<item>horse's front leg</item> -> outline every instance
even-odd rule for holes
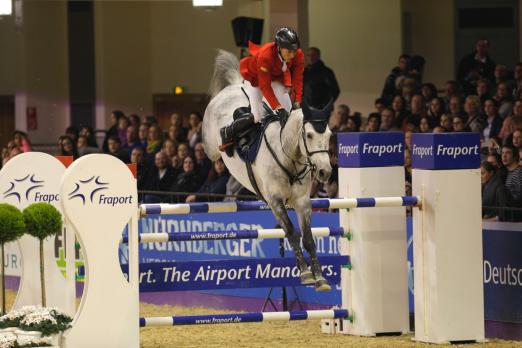
[[[300,242],[300,237],[290,219],[286,208],[282,199],[277,197],[273,197],[269,200],[269,204],[274,214],[276,219],[285,232],[285,235],[295,254],[297,265],[300,271],[300,278],[301,284],[314,284],[315,280],[314,276],[308,268],[308,265],[304,257]]]
[[[297,215],[302,235],[303,244],[310,256],[311,260],[311,268],[315,281],[315,287],[316,291],[330,291],[331,288],[327,280],[323,277],[321,266],[317,257],[316,246],[311,229],[311,203],[307,197],[300,200],[302,202],[296,202],[295,209]]]

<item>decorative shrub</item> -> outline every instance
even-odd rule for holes
[[[22,213],[19,209],[12,205],[4,203],[0,203],[0,244],[4,244],[18,239],[25,233],[25,228],[24,217]]]
[[[33,236],[41,240],[56,234],[62,230],[62,219],[61,214],[55,207],[48,203],[33,203],[23,210],[23,214],[27,232]]]

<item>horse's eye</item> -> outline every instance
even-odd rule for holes
[[[313,134],[311,133],[307,133],[307,139],[311,139],[310,140],[313,138]]]

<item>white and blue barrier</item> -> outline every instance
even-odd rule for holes
[[[144,204],[140,205],[141,216],[172,214],[216,213],[266,210],[270,209],[266,203],[259,201],[238,201],[234,202],[189,203],[173,204]],[[379,197],[357,198],[331,199],[311,199],[312,205],[312,209],[340,209],[363,208],[416,206],[420,203],[420,198],[415,196],[402,196],[400,197]]]
[[[61,195],[66,198],[62,202],[67,221],[77,230],[86,257],[86,286],[80,309],[73,323],[73,328],[64,335],[65,347],[83,348],[92,346],[139,347],[138,306],[140,277],[154,289],[155,271],[138,269],[138,244],[137,217],[153,214],[187,214],[193,212],[222,212],[267,209],[261,202],[206,204],[190,204],[142,206],[137,211],[135,181],[125,166],[113,157],[105,155],[89,155],[81,158],[67,170],[62,181]],[[383,167],[372,166],[372,162],[387,158],[386,152],[374,151],[374,146],[367,146],[373,136],[361,133],[355,144],[344,144],[340,136],[339,154],[356,155],[358,164],[346,165],[347,156],[340,158],[340,195],[350,197],[387,197],[381,198],[318,200],[317,208],[340,209],[340,226],[353,237],[349,244],[347,238],[341,238],[341,255],[350,254],[349,263],[354,268],[342,267],[341,284],[343,295],[343,308],[352,320],[346,320],[346,315],[328,320],[343,320],[342,333],[365,335],[408,331],[408,309],[405,212],[404,206],[422,206],[422,217],[415,208],[414,225],[423,232],[435,227],[435,218],[442,218],[432,210],[438,202],[426,198],[423,191],[415,190],[412,197],[404,196],[404,169],[396,161],[382,162]],[[129,261],[128,282],[123,275],[114,251],[121,241],[121,232],[129,222]],[[378,143],[378,148],[390,149],[392,158],[402,158],[403,139],[393,134],[381,133],[380,137],[390,145]],[[239,276],[238,267],[218,269],[217,265],[209,274],[223,284],[228,284],[227,277]],[[444,325],[439,321],[426,325],[438,333],[437,344],[444,335]],[[188,273],[169,271],[175,281],[184,278],[190,279],[194,274],[189,268]],[[469,198],[468,192],[456,187],[447,193]],[[472,337],[467,333],[451,340],[479,340],[477,336]],[[457,210],[462,207],[451,200],[446,203],[449,208]],[[89,186],[84,184],[89,177],[98,178]],[[246,278],[248,266],[242,265],[242,275]],[[438,293],[429,292],[431,298],[438,299]],[[464,219],[473,220],[476,216],[464,215]],[[438,269],[434,267],[429,273],[437,275]],[[421,316],[427,323],[431,320],[429,316]],[[375,209],[350,209],[371,206]],[[474,185],[461,187],[475,190]],[[305,318],[302,313],[294,317]],[[146,326],[152,326],[153,318]],[[431,341],[431,336],[422,340]],[[430,247],[437,249],[436,243]],[[108,315],[100,316],[105,311]]]
[[[139,323],[140,327],[175,326],[182,325],[198,325],[221,324],[232,324],[256,322],[279,321],[291,321],[317,319],[350,319],[348,310],[340,309],[332,310],[315,310],[301,311],[279,312],[257,312],[247,313],[225,314],[206,315],[184,316],[158,317],[140,318]]]
[[[285,233],[283,229],[278,228],[274,229],[239,230],[235,231],[215,231],[193,232],[163,233],[140,233],[137,240],[141,243],[155,243],[183,241],[212,240],[243,239],[276,239],[285,238]],[[341,227],[334,228],[324,227],[312,228],[312,235],[315,237],[333,237],[340,236],[349,237],[349,232]],[[128,243],[128,237],[124,236],[122,239],[122,243]]]

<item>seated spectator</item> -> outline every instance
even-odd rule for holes
[[[366,126],[365,131],[368,132],[376,132],[380,130],[380,116],[379,114],[375,112],[376,113],[371,113],[368,117]]]
[[[459,89],[459,87],[457,81],[452,80],[445,82],[445,87],[444,92],[445,90],[445,95],[443,99],[444,107],[445,111],[449,109],[449,103],[452,97],[458,97]]]
[[[492,98],[487,98],[484,104],[484,109],[486,117],[485,127],[484,128],[481,135],[483,136],[484,142],[487,148],[491,144],[491,140],[495,139],[498,142],[497,138],[502,126],[502,120],[498,114],[497,109],[498,103]]]
[[[504,119],[511,113],[513,106],[511,97],[507,83],[503,82],[497,86],[497,90],[496,94],[494,98],[499,104],[498,108],[498,112],[501,118]]]
[[[413,132],[411,131],[407,131],[404,133],[405,137],[405,149],[409,149],[411,152],[412,148],[412,138]]]
[[[171,188],[176,178],[174,169],[170,165],[167,155],[161,151],[160,151],[155,154],[154,166],[148,171],[148,173],[142,190],[151,191],[159,191],[168,192]],[[168,202],[169,200],[167,196],[163,196],[151,194],[144,194],[144,203],[151,203]]]
[[[419,131],[422,133],[431,133],[433,129],[434,126],[433,121],[430,117],[426,116],[422,116],[419,122]]]
[[[203,144],[200,142],[195,145],[194,151],[194,155],[196,170],[198,174],[198,178],[202,181],[198,183],[200,187],[206,178],[207,178],[212,166],[212,162],[208,158],[205,153]]]
[[[89,147],[93,147],[98,148],[98,146],[95,134],[92,128],[93,127],[85,126],[81,128],[79,135],[80,137],[82,136],[86,138],[87,140],[87,146]]]
[[[470,95],[466,97],[464,105],[464,110],[467,116],[466,127],[469,128],[472,132],[481,133],[485,126],[485,120],[481,113],[481,106],[479,98],[476,96]]]
[[[162,144],[162,134],[160,129],[158,125],[151,125],[148,130],[147,144],[147,148],[146,150],[147,154],[154,154],[161,150]]]
[[[454,96],[450,99],[448,109],[447,115],[451,118],[455,116],[459,116],[463,115],[463,112],[460,98],[458,96]]]
[[[439,121],[441,116],[445,113],[445,107],[442,98],[436,97],[434,99],[433,97],[429,105],[428,112],[427,112],[429,117],[435,122]]]
[[[139,126],[138,131],[138,143],[140,147],[144,149],[145,153],[147,152],[148,142],[147,143],[148,134],[150,126],[146,121]]]
[[[140,147],[135,147],[131,153],[130,162],[136,164],[137,170],[137,184],[138,190],[143,190],[148,173],[148,169],[145,164],[145,159],[144,150]]]
[[[336,107],[336,108],[334,112],[330,115],[328,125],[330,129],[333,133],[340,132],[346,123],[347,120],[350,115],[350,108],[345,104],[341,104]]]
[[[378,98],[374,101],[374,106],[377,113],[378,111],[379,115],[381,111],[387,106],[384,99],[380,98]]]
[[[476,94],[479,98],[482,106],[487,99],[491,97],[491,95],[489,91],[489,84],[488,80],[482,79],[481,79],[477,81],[476,92]]]
[[[135,127],[136,130],[138,130],[141,124],[141,118],[139,115],[135,114],[131,114],[128,119],[129,119],[130,125],[131,126]]]
[[[60,149],[59,154],[62,156],[72,156],[75,161],[79,156],[77,149],[76,144],[72,139],[72,138],[66,135],[59,137],[59,143]]]
[[[78,139],[79,135],[79,131],[78,131],[77,127],[73,126],[68,126],[65,131],[65,135],[69,136],[74,143],[76,143]]]
[[[168,139],[166,139],[163,143],[163,145],[161,151],[165,153],[169,159],[169,160],[172,164],[172,160],[176,155],[177,150],[176,145],[172,140]]]
[[[520,99],[519,97],[520,93],[522,90],[522,62],[517,62],[514,68],[513,75],[513,89],[512,98],[516,100],[516,99]]]
[[[405,132],[408,128],[413,129],[418,127],[421,118],[427,115],[422,95],[418,94],[412,95],[411,104],[411,113],[403,120],[400,128]],[[382,124],[382,118],[381,121]]]
[[[518,129],[512,133],[512,144],[517,150],[521,150],[522,148],[522,130]]]
[[[385,108],[381,114],[380,132],[381,131],[399,131],[399,130],[395,125],[394,118],[394,114],[392,110],[388,108]]]
[[[454,116],[452,122],[453,133],[454,132],[470,132],[470,130],[466,123],[466,120],[464,116]]]
[[[2,149],[2,167],[12,158],[22,152],[15,143],[13,139],[12,141],[9,141],[6,147]]]
[[[391,108],[393,110],[394,114],[395,125],[397,128],[401,128],[402,126],[403,121],[408,117],[408,111],[406,111],[405,106],[405,102],[404,98],[400,95],[395,95],[397,96],[394,96],[392,101]]]
[[[129,125],[127,128],[127,142],[126,140],[127,145],[123,148],[127,151],[128,151],[129,155],[132,153],[133,149],[137,147],[141,147],[141,145],[138,138],[138,129],[137,127],[133,125]]]
[[[175,192],[179,192],[192,193],[197,191],[200,187],[200,183],[201,181],[195,168],[194,159],[190,156],[186,156],[183,161],[182,167],[182,171],[177,175],[176,179],[173,184],[170,191]],[[176,202],[185,202],[187,195],[176,195]]]
[[[499,220],[499,216],[504,216],[501,211],[493,209],[486,209],[483,207],[503,207],[507,206],[507,197],[504,185],[500,176],[496,175],[496,168],[491,163],[484,161],[481,165],[482,200],[482,218],[485,220]]]
[[[19,131],[15,131],[14,134],[14,142],[19,149],[23,152],[28,152],[32,151],[32,147],[26,133]]]
[[[187,142],[188,138],[187,140],[188,129],[182,126],[182,120],[181,116],[177,113],[172,113],[170,121],[171,123],[168,130],[168,138],[175,141],[178,144],[182,142]]]
[[[121,145],[123,147],[127,147],[127,128],[129,127],[130,123],[129,119],[125,116],[119,118],[117,130],[119,139],[120,139]]]
[[[504,145],[502,148],[502,162],[506,169],[507,173],[505,181],[505,185],[508,196],[508,205],[515,207],[522,207],[522,168],[519,164],[519,151],[512,146],[508,145]]]
[[[190,128],[187,135],[187,140],[188,138],[190,148],[194,148],[194,147],[197,142],[201,142],[202,138],[201,128],[202,126],[202,121],[203,117],[200,112],[194,111],[189,116],[189,124]]]
[[[119,159],[123,162],[125,163],[129,163],[130,159],[128,151],[122,148],[122,145],[119,137],[117,136],[111,136],[108,140],[108,146],[109,152],[107,153]]]
[[[104,153],[108,153],[108,141],[109,137],[114,136],[118,136],[118,126],[119,120],[120,118],[125,116],[123,112],[119,110],[113,110],[110,116],[110,124],[109,128],[106,132],[105,138],[103,142],[102,149]]]
[[[80,157],[89,154],[98,153],[99,149],[96,147],[90,147],[88,144],[88,138],[85,136],[80,135],[77,142],[77,148],[78,156]]]
[[[360,130],[361,122],[361,118],[359,113],[355,113],[353,116],[349,116],[344,127],[342,129],[343,132],[359,132]]]
[[[183,162],[185,158],[186,157],[190,155],[190,149],[187,143],[180,143],[177,148],[175,156],[172,157],[172,167],[175,169],[176,173],[182,172]]]
[[[211,195],[212,194],[226,194],[226,185],[230,176],[229,172],[221,158],[217,159],[219,160],[214,161],[213,166],[211,170],[207,179],[203,185],[197,192],[203,195],[189,195],[186,200],[187,203],[197,201],[220,201],[223,199],[220,197],[206,196],[205,194]]]
[[[406,181],[411,182],[412,180],[412,157],[411,150],[407,148],[406,148],[404,152],[404,159],[405,177]]]
[[[242,193],[244,189],[244,188],[239,181],[238,181],[232,176],[230,176],[228,182],[227,180],[226,189],[226,196],[223,201],[236,201],[236,196]]]
[[[431,102],[433,99],[438,97],[437,93],[437,89],[435,85],[432,83],[424,83],[421,87],[421,95],[423,96],[425,108],[428,109],[431,104]]]
[[[441,115],[439,125],[439,126],[443,128],[445,132],[449,132],[452,131],[452,121],[450,117],[446,114]]]
[[[443,127],[439,126],[435,126],[433,129],[433,133],[445,133],[448,131]]]
[[[491,152],[491,151],[487,154],[486,161],[489,163],[495,168],[495,173],[496,171],[497,175],[502,166],[502,162],[501,155],[497,152]]]
[[[498,136],[502,142],[503,143],[505,143],[505,141],[509,134],[512,133],[513,128],[512,127],[512,121],[516,119],[518,119],[522,120],[522,100],[516,100],[514,103],[513,108],[510,114],[503,120],[502,127],[500,131]]]

